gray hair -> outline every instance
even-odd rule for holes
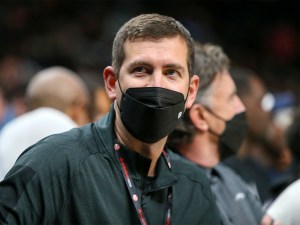
[[[200,79],[200,83],[199,88],[197,94],[196,102],[204,102],[203,96],[207,93],[210,88],[211,84],[219,73],[226,69],[228,70],[229,68],[230,61],[227,55],[223,51],[223,49],[219,46],[208,43],[209,44],[202,44],[198,42],[195,42],[195,47],[194,70],[194,74],[198,75]]]

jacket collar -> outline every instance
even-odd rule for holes
[[[121,167],[115,155],[114,144],[114,131],[115,111],[112,103],[109,113],[99,120],[93,124],[96,135],[96,143],[97,141],[99,151],[110,158],[116,164],[121,172]],[[147,186],[145,190],[147,192],[155,191],[164,188],[168,187],[175,183],[177,180],[176,176],[168,166],[168,164],[165,158],[162,153],[159,159],[156,166],[156,175]],[[121,150],[124,151],[128,159],[128,166],[132,173],[132,179],[141,179],[141,175],[145,179],[151,163],[151,160],[123,146]]]

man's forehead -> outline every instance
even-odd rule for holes
[[[170,45],[167,43],[173,43],[174,46],[176,46],[176,49],[181,48],[181,52],[184,48],[184,50],[187,54],[189,47],[188,49],[188,45],[186,42],[182,37],[178,36],[175,36],[171,37],[165,37],[157,39],[151,38],[139,38],[132,40],[127,39],[124,43],[123,47],[124,49],[124,53],[131,50],[133,46],[138,45],[138,46],[143,45],[143,46],[151,49],[153,45],[161,43],[167,48]],[[183,54],[184,52],[180,53]]]
[[[206,93],[206,97],[210,98],[217,103],[217,101],[221,100],[222,99],[228,99],[235,95],[236,95],[236,87],[234,82],[232,78],[229,73],[219,73],[215,78],[208,89]]]
[[[166,38],[159,40],[155,41],[141,40],[133,42],[126,42],[124,46],[124,62],[126,61],[128,65],[140,64],[141,65],[156,63],[158,62],[166,67],[175,67],[183,69],[188,70],[188,50],[186,45],[182,45],[183,42],[179,41],[178,43],[178,39]]]

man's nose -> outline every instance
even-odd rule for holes
[[[160,72],[157,72],[153,73],[153,74],[150,79],[151,79],[149,86],[154,87],[163,87],[163,74]]]
[[[245,106],[241,100],[237,95],[236,97],[236,98],[235,102],[236,100],[235,104],[236,108],[235,106],[236,110],[236,114],[246,111],[246,110]]]

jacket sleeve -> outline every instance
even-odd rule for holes
[[[69,166],[68,161],[61,152],[59,147],[57,149],[48,148],[41,144],[34,147],[21,156],[6,176],[5,179],[0,182],[0,224],[36,225],[47,224],[59,224],[59,221],[63,212],[63,207],[67,197],[67,191],[70,186],[68,185],[71,176],[68,170]]]
[[[43,212],[44,203],[42,198],[43,194],[41,183],[38,178],[38,174],[34,170],[29,167],[23,166],[14,166],[11,170],[7,175],[5,179],[0,183],[0,224],[41,224],[41,216]]]

